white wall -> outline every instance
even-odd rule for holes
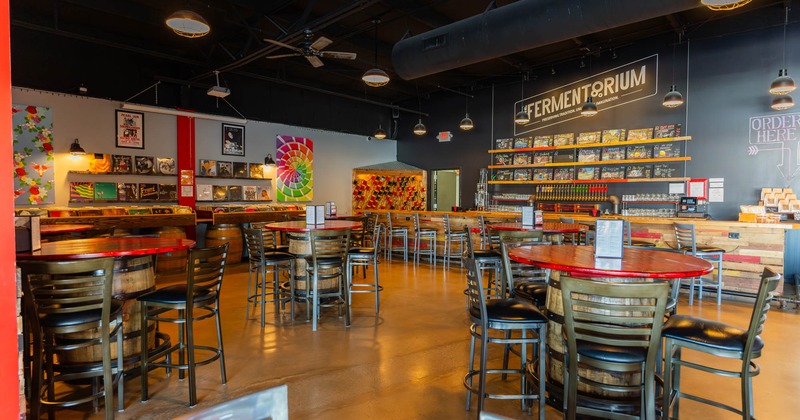
[[[68,170],[86,170],[86,163],[68,154],[70,145],[76,137],[87,153],[100,153],[162,157],[175,157],[177,153],[176,138],[176,117],[145,112],[144,125],[145,150],[117,148],[115,144],[115,109],[119,109],[120,102],[14,87],[12,94],[14,104],[45,106],[52,108],[55,158],[55,188],[56,206],[68,206],[69,181],[144,182],[168,183],[168,181],[139,176],[100,176],[68,174]],[[314,200],[310,204],[323,204],[327,201],[336,201],[339,213],[350,213],[351,207],[352,168],[397,160],[396,141],[367,141],[365,136],[347,134],[250,120],[245,126],[245,157],[223,156],[221,152],[221,122],[197,119],[196,124],[196,157],[200,159],[261,163],[269,152],[275,158],[277,134],[311,138],[314,142]],[[222,183],[238,185],[238,181],[201,179],[199,183]],[[273,170],[271,197],[275,199],[275,175]],[[247,180],[247,185],[258,183]]]

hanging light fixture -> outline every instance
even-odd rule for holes
[[[210,26],[204,18],[195,12],[188,10],[179,10],[170,15],[165,21],[166,25],[172,29],[178,35],[189,38],[196,38],[204,36],[210,32]]]
[[[732,10],[743,6],[751,2],[751,0],[701,0],[701,3],[711,10],[717,11],[721,11]]]
[[[672,69],[672,84],[669,91],[665,96],[662,102],[662,106],[669,108],[674,108],[684,104],[683,95],[677,90],[675,83],[675,72],[676,50],[676,44],[673,44]],[[682,36],[681,32],[679,34],[678,43],[680,43]]]
[[[581,115],[583,116],[590,117],[596,115],[598,112],[597,105],[593,101],[593,97],[589,96],[586,101],[583,105],[581,109]]]
[[[69,153],[73,155],[84,155],[87,153],[86,152],[81,146],[78,139],[76,138],[70,147]]]
[[[381,140],[386,138],[387,136],[387,132],[382,128],[381,124],[379,124],[379,128],[374,131],[373,136],[374,137]]]
[[[374,68],[368,70],[361,76],[364,83],[372,87],[381,87],[387,85],[390,79],[387,73],[378,67],[377,62],[378,39],[377,36],[377,26],[380,21],[379,19],[373,20],[374,26],[374,56],[375,60],[374,64]]]
[[[269,154],[265,157],[264,162],[264,166],[271,167],[275,167],[276,165],[276,163],[273,158],[271,154]]]
[[[793,107],[794,103],[792,97],[789,95],[779,95],[774,97],[771,103],[771,108],[774,110],[786,110]]]
[[[413,131],[414,134],[420,136],[426,134],[427,130],[425,125],[422,122],[421,118],[420,118],[417,124],[414,126]]]
[[[521,106],[520,111],[516,113],[514,121],[517,124],[521,125],[526,124],[530,122],[530,117],[528,113],[525,109],[524,102],[524,86],[525,76],[523,73],[521,84]]]
[[[788,22],[789,7],[785,7],[785,18],[783,36],[783,65],[779,72],[778,77],[774,79],[769,90],[769,93],[777,95],[785,95],[792,92],[796,89],[795,83],[791,77],[789,77],[786,67],[786,61],[785,57],[786,49],[786,33]]]
[[[469,116],[468,110],[468,106],[469,96],[465,96],[465,117],[460,121],[459,126],[461,130],[466,131],[473,129],[474,125],[473,120]]]

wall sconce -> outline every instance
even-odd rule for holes
[[[269,167],[274,167],[276,166],[276,162],[273,159],[272,155],[270,154],[269,154],[265,157],[264,162],[264,166]]]
[[[86,153],[87,152],[83,149],[79,143],[79,140],[76,138],[72,144],[71,144],[69,152],[72,155],[85,155]]]

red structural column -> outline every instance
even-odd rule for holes
[[[177,116],[177,157],[178,179],[178,204],[184,206],[195,207],[195,167],[197,162],[195,152],[195,118],[181,116]],[[191,239],[195,239],[196,234],[194,229],[189,228],[186,232],[187,238]]]
[[[15,251],[13,241],[0,241],[0,383],[4,392],[0,392],[0,418],[5,419],[20,418],[19,373],[20,375],[17,321]],[[5,110],[0,115],[0,149],[10,153],[12,149],[11,84],[10,20],[8,0],[0,0],[0,108]],[[5,215],[0,218],[0,232],[8,233],[14,231],[13,213],[14,209],[14,201],[13,194],[0,194],[0,215]],[[13,176],[0,176],[0,191],[7,192],[13,191]],[[11,174],[13,169],[13,161],[8,154],[5,159],[0,159],[0,173]]]

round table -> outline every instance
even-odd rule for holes
[[[573,234],[573,239],[575,234],[589,229],[589,226],[575,223],[545,222],[540,226],[530,225],[524,225],[519,222],[507,222],[503,223],[488,224],[489,229],[505,231],[541,231],[548,236],[547,240],[560,245],[563,241],[563,234]]]
[[[624,248],[623,259],[594,259],[594,246],[555,245],[544,246],[520,246],[509,251],[509,258],[514,261],[544,268],[551,269],[551,277],[548,282],[547,297],[548,335],[547,339],[548,357],[546,378],[549,396],[549,403],[558,408],[562,407],[562,376],[564,347],[562,342],[563,308],[560,286],[561,277],[565,276],[611,282],[642,282],[648,279],[675,279],[697,277],[710,273],[714,267],[710,263],[702,259],[680,253],[659,251],[649,248]],[[640,403],[638,395],[631,395],[622,399],[615,399],[602,396],[589,386],[589,390],[579,391],[579,404],[598,404],[627,412],[636,409]],[[604,371],[597,369],[589,369],[587,375],[591,375],[597,380],[611,380],[621,384],[635,383],[639,375],[621,375],[606,379],[609,375]]]
[[[195,246],[195,241],[186,239],[172,238],[136,238],[110,237],[108,238],[91,238],[42,243],[41,250],[16,255],[16,260],[44,260],[53,261],[108,257],[114,257],[113,295],[117,299],[124,301],[123,312],[123,330],[124,334],[123,353],[125,358],[138,356],[140,352],[140,335],[142,330],[140,320],[140,305],[136,305],[136,297],[155,288],[154,264],[151,255],[186,250]],[[152,327],[147,329],[150,335],[148,342],[159,348],[169,344],[169,337],[162,333],[159,337],[160,344],[156,345],[154,323]],[[101,354],[98,350],[89,352],[85,359],[65,360],[74,363],[97,362],[102,360],[86,360],[94,357],[90,354]],[[112,355],[117,354],[112,348]]]

